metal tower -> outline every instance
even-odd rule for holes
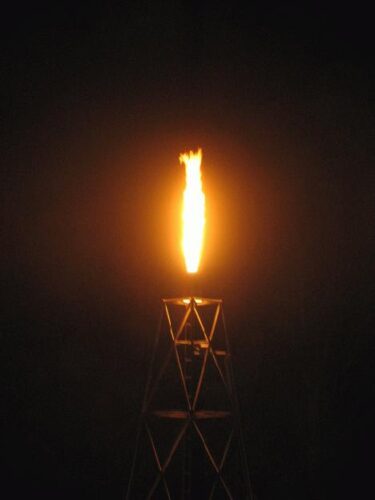
[[[164,299],[161,320],[155,340],[155,345],[143,402],[139,427],[136,439],[136,448],[126,495],[126,500],[161,499],[214,499],[253,500],[243,439],[239,419],[239,408],[234,384],[231,357],[223,311],[222,300],[192,297],[187,298]]]

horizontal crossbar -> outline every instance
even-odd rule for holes
[[[231,412],[222,410],[198,410],[190,412],[176,409],[177,410],[154,410],[151,414],[156,416],[160,418],[185,420],[192,419],[190,420],[214,419],[227,418],[233,415]]]
[[[162,299],[164,303],[182,306],[187,306],[194,302],[197,307],[221,304],[223,299],[218,299],[198,297],[180,297],[178,298],[166,298]]]

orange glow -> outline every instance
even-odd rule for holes
[[[200,298],[195,297],[193,298],[183,298],[182,300],[183,304],[188,305],[194,300],[197,305],[201,305],[203,304],[203,300]]]
[[[183,199],[183,208],[182,217],[183,223],[182,246],[187,273],[195,273],[198,271],[201,255],[203,242],[205,222],[205,196],[202,190],[201,167],[202,152],[200,148],[196,153],[192,151],[180,155],[179,159],[181,164],[185,164],[186,180],[186,184]]]

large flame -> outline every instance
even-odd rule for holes
[[[181,164],[185,164],[186,180],[186,185],[183,198],[183,214],[182,212],[183,226],[182,245],[187,273],[196,273],[198,270],[201,256],[204,232],[205,220],[205,196],[202,190],[201,167],[202,152],[200,148],[196,153],[192,151],[180,155],[179,159]]]

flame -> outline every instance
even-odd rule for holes
[[[183,197],[183,211],[182,216],[183,224],[182,247],[185,260],[186,269],[188,273],[195,273],[198,271],[201,255],[203,242],[205,221],[205,196],[202,190],[201,167],[202,152],[199,148],[196,154],[192,151],[180,155],[179,159],[181,164],[185,164],[186,180],[186,185]]]

